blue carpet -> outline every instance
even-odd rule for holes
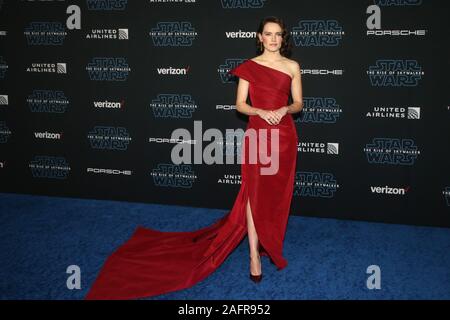
[[[276,299],[450,299],[450,229],[443,228],[421,227],[290,216],[285,242],[284,253],[290,265],[279,272],[264,256],[263,261],[264,280],[256,286],[248,278],[248,242],[247,237],[226,260],[217,271],[192,288],[155,297],[150,299],[258,299],[265,300]],[[228,212],[227,211],[198,208],[113,201],[53,197],[0,193],[0,216],[2,229],[0,245],[0,299],[83,299],[105,260],[114,250],[131,236],[138,224],[164,231],[183,231],[194,230],[209,225]],[[81,289],[69,290],[66,286],[67,277],[66,268],[71,265],[78,265],[81,269]],[[366,272],[369,265],[378,265],[381,270],[381,289],[368,289],[365,282],[369,276]]]

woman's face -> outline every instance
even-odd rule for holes
[[[262,35],[258,34],[259,40],[262,42],[265,49],[273,52],[279,50],[280,50],[282,43],[282,29],[277,23],[269,22],[267,23],[266,23],[263,30]]]

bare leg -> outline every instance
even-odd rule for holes
[[[248,236],[249,240],[250,256],[251,260],[250,267],[250,274],[257,275],[261,274],[261,263],[258,248],[258,236],[254,224],[250,204],[248,199],[247,204],[247,208],[246,212],[247,216]]]

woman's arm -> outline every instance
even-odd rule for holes
[[[239,82],[237,91],[236,106],[237,111],[250,116],[257,115],[268,123],[272,125],[277,124],[280,120],[282,117],[275,112],[253,107],[246,103],[247,99],[249,86],[249,82],[243,78],[239,78]]]
[[[295,63],[295,67],[294,76],[291,83],[291,92],[293,100],[293,103],[287,106],[284,106],[284,108],[287,108],[287,113],[295,113],[300,112],[303,108],[304,103],[303,102],[302,88],[301,73],[300,66],[296,61]]]
[[[237,111],[247,115],[258,115],[258,112],[262,109],[256,108],[255,108],[246,103],[248,95],[249,83],[248,81],[242,78],[239,78],[238,89],[237,87],[236,107]]]

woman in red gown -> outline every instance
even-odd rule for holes
[[[282,253],[283,244],[293,191],[297,154],[297,131],[291,114],[301,111],[303,105],[300,68],[297,62],[286,57],[289,53],[288,32],[283,22],[275,17],[267,17],[261,21],[257,34],[257,45],[261,54],[255,58],[249,59],[228,72],[240,78],[237,91],[236,107],[239,112],[249,115],[249,119],[242,145],[241,187],[230,212],[212,225],[199,230],[188,232],[163,232],[139,226],[130,239],[113,253],[107,260],[85,299],[128,299],[158,295],[191,287],[208,276],[221,265],[247,234],[249,238],[250,256],[250,278],[257,283],[262,279],[260,255],[268,256],[272,263],[280,270],[287,266],[287,262]],[[254,151],[251,147],[249,131],[255,133],[257,150],[256,161],[251,161]],[[269,155],[270,163],[260,158],[264,155]],[[294,103],[287,105],[290,92]],[[252,106],[246,103],[248,93]]]

